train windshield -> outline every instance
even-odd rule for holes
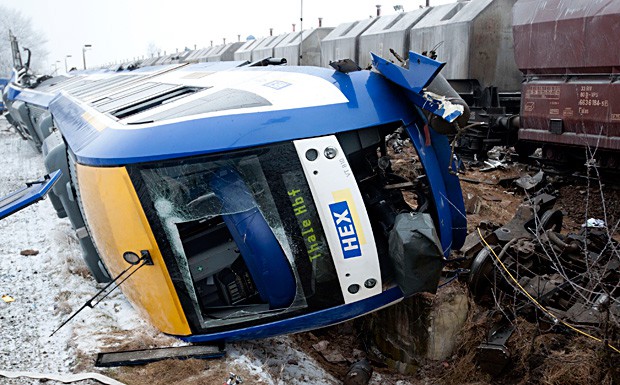
[[[293,144],[288,142],[255,149],[138,166],[131,173],[147,216],[152,226],[169,271],[186,313],[196,329],[218,328],[233,324],[255,324],[262,319],[271,319],[314,311],[344,303],[332,259],[310,190]]]

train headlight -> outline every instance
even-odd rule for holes
[[[326,147],[324,151],[324,154],[326,158],[331,159],[335,158],[338,153],[338,150],[334,147],[329,146],[331,147]]]
[[[141,258],[136,254],[132,252],[125,252],[123,255],[123,259],[128,263],[131,265],[136,265],[140,262]]]

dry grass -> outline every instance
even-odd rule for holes
[[[479,371],[475,362],[476,348],[486,337],[490,321],[488,312],[477,306],[470,297],[468,318],[461,332],[461,338],[455,351],[454,359],[449,368],[440,378],[440,383],[451,384],[464,384],[474,382],[481,382],[486,383],[490,380],[490,376]]]
[[[537,326],[521,318],[516,318],[512,323],[515,329],[512,335],[508,340],[506,345],[512,356],[511,363],[509,367],[509,376],[519,378],[518,383],[523,384],[529,383],[531,375],[531,371],[535,369],[538,364],[537,357],[534,353],[536,346],[550,346],[552,337],[545,335],[538,336],[540,332]]]
[[[72,294],[71,292],[67,291],[61,291],[54,299],[55,303],[54,306],[53,314],[57,316],[60,315],[67,315],[71,313],[73,309],[72,308],[68,301]]]
[[[80,255],[67,254],[65,258],[66,263],[65,265],[67,270],[70,274],[79,276],[83,278],[91,278],[91,273],[84,261]]]
[[[508,341],[507,346],[512,355],[511,363],[501,375],[494,377],[482,372],[476,365],[476,348],[484,340],[493,321],[486,310],[472,303],[466,324],[461,334],[461,339],[453,357],[442,365],[429,365],[433,368],[421,373],[424,384],[493,384],[497,383],[508,384],[580,385],[599,384],[610,385],[620,383],[617,372],[620,365],[620,355],[605,351],[600,343],[587,338],[570,334],[549,333],[541,334],[539,326],[520,318],[513,321],[516,330]]]
[[[168,385],[223,384],[227,379],[230,372],[234,373],[241,376],[246,384],[251,384],[262,383],[261,379],[247,371],[243,368],[236,365],[229,365],[225,362],[221,360],[208,361],[195,359],[190,359],[186,360],[166,360],[146,365],[132,367],[128,367],[112,370],[106,374],[128,385],[141,385],[145,384],[156,385]]]
[[[609,366],[601,358],[601,354],[600,345],[595,345],[595,342],[581,337],[571,339],[564,349],[551,351],[541,367],[542,376],[541,383],[552,385],[608,384],[612,384],[611,377],[608,372]]]
[[[132,335],[131,338],[127,338],[127,331],[113,331],[109,333],[104,337],[101,340],[102,345],[105,346],[104,351],[122,351],[133,350],[150,349],[160,347],[164,347],[169,345],[169,341],[165,340],[162,346],[162,340],[161,336],[157,336],[144,332],[136,331],[137,335]]]

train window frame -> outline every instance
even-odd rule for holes
[[[271,106],[272,104],[269,100],[255,93],[243,90],[231,88],[225,88],[205,95],[198,98],[170,108],[166,110],[144,115],[127,123],[130,124],[136,124],[156,122],[164,120],[183,118],[188,116],[232,110],[261,107]]]
[[[142,164],[129,166],[128,170],[156,239],[185,313],[194,330],[214,332],[235,327],[245,327],[286,318],[295,315],[308,313],[344,304],[331,254],[325,238],[322,245],[322,259],[317,262],[309,258],[308,246],[304,242],[304,222],[295,216],[294,204],[299,195],[291,196],[288,191],[297,190],[296,194],[304,194],[308,208],[315,204],[292,141],[255,148],[233,151],[226,153]],[[189,174],[201,172],[197,165],[219,162],[219,167],[255,162],[252,174],[256,174],[256,165],[260,166],[264,175],[260,184],[244,179],[255,197],[262,194],[260,208],[265,205],[264,200],[272,200],[276,212],[261,209],[283,249],[293,271],[296,288],[295,298],[289,306],[275,309],[250,303],[240,307],[228,317],[220,317],[217,313],[205,314],[196,293],[196,287],[185,264],[189,265],[184,248],[177,225],[196,218],[185,216],[176,210],[166,218],[157,212],[162,206],[161,196],[156,190],[166,186],[185,188],[170,180],[170,172],[162,171],[167,167],[185,167],[183,171]],[[308,219],[307,223],[312,221],[314,234],[325,234],[315,210],[315,220]],[[273,225],[274,215],[283,225],[278,229]],[[288,171],[295,175],[285,180],[283,176]],[[215,215],[207,215],[202,218],[213,219]],[[320,276],[321,281],[317,283],[313,279]],[[251,311],[253,306],[261,311]],[[286,157],[286,166],[281,164]],[[191,182],[188,186],[199,186]],[[186,207],[175,203],[175,207]],[[174,221],[174,227],[167,222]],[[170,182],[162,183],[166,178]]]

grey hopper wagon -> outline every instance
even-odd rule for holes
[[[234,54],[237,49],[241,47],[245,43],[241,42],[236,42],[234,43],[230,43],[223,45],[218,46],[211,50],[206,57],[207,62],[232,61],[234,60]]]
[[[234,61],[245,61],[252,62],[252,53],[253,49],[257,46],[259,42],[264,39],[254,39],[246,41],[234,54]]]
[[[409,30],[429,12],[430,8],[422,8],[411,12],[395,14],[381,17],[361,35],[359,42],[359,65],[363,68],[367,67],[371,64],[370,51],[381,57],[391,57],[390,49],[394,49],[401,56],[406,57],[409,45]]]
[[[364,32],[378,20],[377,18],[370,19],[345,23],[341,24],[333,30],[325,37],[321,43],[321,66],[328,67],[331,62],[343,59],[350,59],[358,63],[360,62],[359,37]],[[369,56],[367,52],[365,55]]]
[[[274,56],[286,58],[289,65],[321,66],[321,41],[334,29],[324,27],[314,29],[291,33],[274,48]],[[300,61],[300,54],[302,55],[301,62]]]
[[[255,47],[252,52],[252,61],[256,61],[271,57],[275,57],[274,52],[274,48],[284,40],[289,34],[282,34],[275,36],[270,36],[269,38],[261,39]]]
[[[504,91],[519,91],[521,84],[521,76],[514,59],[512,29],[512,10],[515,0],[474,0],[466,2],[460,2],[435,7],[418,23],[410,31],[410,44],[408,48],[417,52],[429,51],[436,47],[437,60],[448,62],[442,74],[449,80],[477,79],[482,87],[495,86]]]

